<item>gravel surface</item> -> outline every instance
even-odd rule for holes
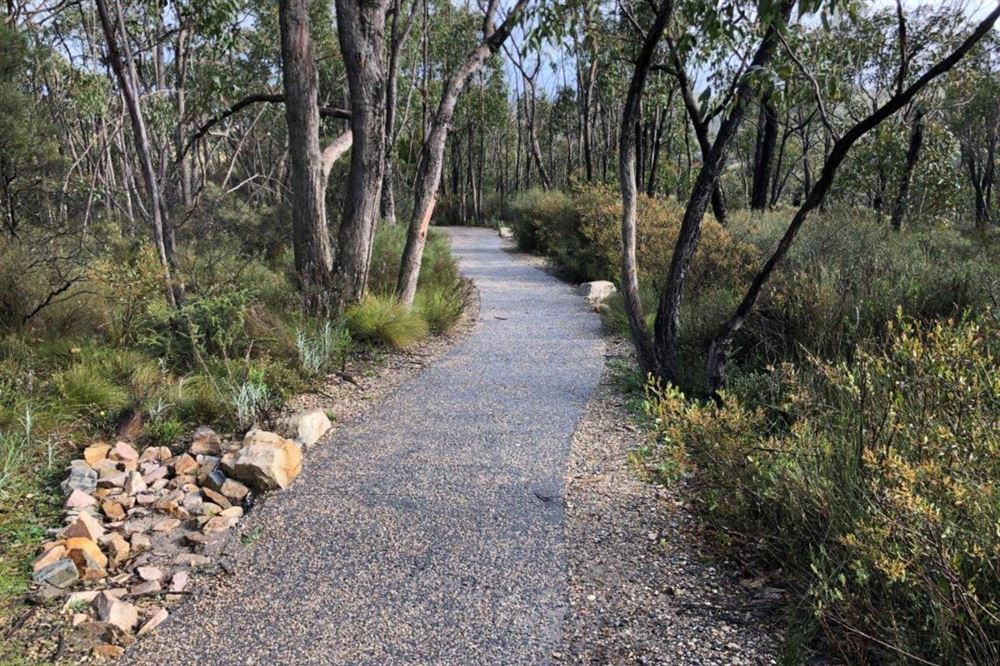
[[[615,386],[613,364],[603,376],[574,435],[566,491],[566,535],[571,613],[567,617],[561,654],[566,662],[596,664],[648,663],[653,664],[774,664],[780,635],[769,612],[782,593],[767,586],[763,580],[702,552],[695,522],[684,499],[686,492],[683,482],[668,489],[642,481],[628,460],[629,452],[642,446],[647,436],[626,408],[622,390]],[[611,343],[608,356],[620,365],[632,363],[627,342]]]
[[[503,252],[497,235],[486,230],[458,229],[449,231],[464,273],[475,280],[481,296],[480,323],[471,335],[423,371],[309,453],[303,473],[290,490],[268,499],[244,521],[245,544],[234,549],[227,567],[232,573],[203,588],[153,635],[140,641],[124,656],[127,663],[273,664],[278,663],[544,663],[559,657],[567,602],[563,491],[572,433],[602,371],[604,346],[599,321],[572,289],[544,272]]]

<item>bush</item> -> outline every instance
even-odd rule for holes
[[[440,333],[448,330],[457,322],[461,315],[465,304],[465,294],[452,288],[438,286],[434,286],[419,291],[415,303],[415,309],[428,325],[430,331],[434,333]]]
[[[724,406],[691,404],[677,390],[649,390],[647,406],[659,433],[658,445],[646,451],[647,469],[668,482],[685,463],[696,468],[698,507],[729,545],[750,550],[782,571],[805,600],[812,617],[849,660],[860,662],[903,662],[906,654],[935,663],[995,663],[1000,657],[1000,486],[1000,428],[996,428],[1000,405],[1000,320],[989,312],[978,319],[920,324],[900,319],[890,327],[884,351],[861,351],[852,362],[832,366],[816,361],[806,370],[783,366],[769,373],[744,376],[724,398]]]
[[[365,342],[383,344],[399,349],[405,348],[425,337],[428,332],[428,324],[415,309],[409,309],[398,303],[394,297],[370,294],[361,302],[350,307],[346,313],[346,324],[352,336]]]

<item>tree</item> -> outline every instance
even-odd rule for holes
[[[490,0],[484,13],[483,26],[483,39],[451,74],[445,83],[436,112],[430,123],[430,130],[421,148],[414,188],[414,203],[396,291],[397,298],[406,306],[411,306],[415,296],[427,231],[433,214],[442,170],[444,152],[451,122],[459,97],[474,74],[481,69],[488,57],[496,53],[510,34],[514,26],[520,19],[528,0],[518,0],[499,27],[495,27],[495,18],[500,0]]]
[[[317,314],[325,313],[329,309],[331,300],[331,275],[333,261],[326,215],[325,192],[326,175],[319,143],[318,77],[311,42],[308,0],[281,0],[279,6],[285,111],[288,130],[291,171],[291,205],[295,266],[305,311]]]
[[[354,138],[351,150],[351,163],[347,186],[348,194],[340,226],[337,259],[335,269],[336,311],[341,312],[351,303],[361,301],[366,291],[372,248],[378,217],[385,162],[385,112],[386,78],[384,59],[385,20],[390,0],[336,0],[338,35],[347,75],[351,115],[351,128]]]
[[[122,40],[126,53],[124,59],[119,47],[120,12],[116,12],[117,19],[113,21],[105,0],[95,0],[108,50],[108,58],[117,79],[132,124],[134,145],[140,162],[143,183],[146,190],[147,202],[152,224],[155,243],[164,274],[166,296],[170,304],[176,306],[183,302],[183,287],[174,281],[173,276],[177,271],[177,261],[173,238],[173,231],[169,224],[153,162],[145,121],[140,105],[137,73],[134,59],[129,51],[127,38]]]
[[[910,85],[901,89],[852,126],[833,145],[816,182],[803,203],[796,212],[775,250],[754,278],[741,303],[713,340],[709,351],[706,372],[709,390],[714,394],[724,385],[727,354],[734,335],[747,319],[762,290],[778,264],[790,248],[799,230],[813,210],[820,206],[830,189],[837,171],[852,146],[860,139],[913,100],[915,96],[937,78],[951,70],[978,42],[986,36],[1000,17],[1000,3],[995,7],[954,50],[928,69]]]

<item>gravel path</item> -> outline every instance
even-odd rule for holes
[[[234,553],[228,568],[234,572],[201,591],[154,634],[135,645],[124,657],[130,663],[278,664],[373,663],[544,663],[559,657],[567,605],[563,491],[572,434],[602,370],[604,346],[598,319],[572,289],[544,272],[503,252],[496,233],[472,229],[450,230],[464,273],[474,279],[481,295],[481,321],[472,335],[374,408],[309,453],[303,473],[290,490],[270,498],[248,516],[244,530],[261,536]]]

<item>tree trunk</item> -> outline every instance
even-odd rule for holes
[[[750,202],[751,210],[761,211],[766,210],[773,169],[773,159],[777,136],[778,125],[776,111],[770,98],[770,93],[766,93],[761,97],[755,146],[753,173]]]
[[[690,263],[700,239],[702,219],[725,164],[730,146],[743,120],[752,92],[752,77],[744,76],[737,87],[726,116],[722,121],[715,139],[699,173],[688,201],[664,286],[661,292],[655,328],[654,348],[656,357],[656,372],[661,379],[677,384],[680,373],[678,347],[680,309],[684,285]],[[747,71],[757,71],[767,65],[773,56],[778,40],[778,31],[783,30],[796,0],[783,0],[772,24],[768,27]]]
[[[624,108],[619,137],[619,176],[623,205],[621,232],[623,251],[621,282],[623,297],[631,334],[641,368],[644,373],[656,372],[656,359],[643,313],[637,274],[636,239],[637,213],[636,134],[633,130],[641,114],[641,102],[651,62],[672,10],[672,0],[661,0],[655,19],[645,38],[635,66]]]
[[[174,280],[177,267],[172,243],[168,244],[164,233],[168,224],[153,163],[147,131],[139,100],[138,79],[133,58],[124,60],[118,46],[118,22],[112,20],[105,0],[96,0],[100,20],[108,48],[108,57],[119,84],[132,126],[134,143],[139,160],[153,228],[154,239],[164,274],[166,297],[171,306],[179,306],[183,298],[183,287]]]
[[[498,4],[496,0],[491,0],[486,10],[484,21],[484,40],[468,55],[466,59],[448,78],[444,85],[437,110],[431,122],[430,132],[421,149],[414,192],[414,202],[396,290],[399,301],[407,307],[413,306],[427,233],[436,201],[436,195],[441,176],[444,152],[449,129],[459,97],[473,75],[482,68],[488,58],[498,50],[509,35],[518,20],[528,0],[519,0],[508,14],[506,20],[494,30],[493,20]]]
[[[335,268],[336,312],[341,313],[350,304],[361,300],[366,292],[373,240],[377,224],[385,161],[385,122],[386,74],[384,68],[384,34],[388,0],[336,0],[338,36],[347,75],[350,100],[352,133],[351,164],[347,185],[348,191],[338,238],[338,252]]]
[[[400,53],[411,31],[418,4],[418,0],[411,0],[410,12],[401,24],[400,17],[403,4],[402,0],[394,0],[390,34],[390,44],[386,78],[385,111],[385,163],[383,167],[383,180],[380,203],[380,217],[388,224],[396,224],[395,199],[394,195],[395,167],[393,157],[395,138],[396,99],[397,95]]]
[[[331,287],[332,253],[326,215],[325,200],[326,180],[319,143],[318,77],[312,48],[307,0],[280,0],[279,10],[286,120],[288,131],[294,260],[305,312],[324,315],[331,307]]]
[[[918,162],[923,141],[923,110],[918,110],[915,114],[903,172],[899,190],[891,214],[891,226],[896,231],[901,231],[908,205],[913,173]]]

